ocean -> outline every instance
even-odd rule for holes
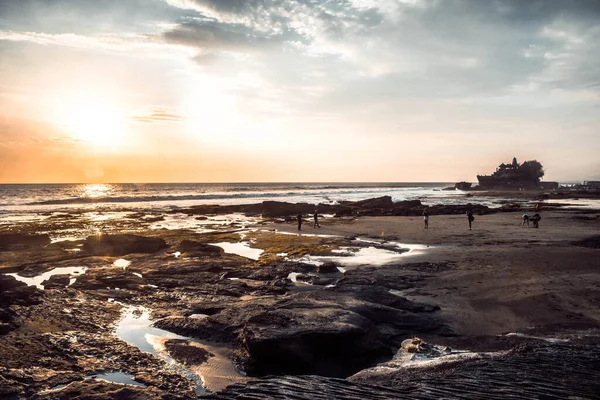
[[[130,210],[162,210],[204,204],[218,204],[222,205],[252,203],[273,200],[297,203],[304,202],[315,204],[322,203],[333,204],[340,201],[354,201],[388,195],[395,201],[420,199],[425,203],[438,203],[451,204],[464,201],[465,191],[441,191],[453,183],[177,183],[153,184],[16,184],[0,185],[0,213],[30,213],[54,211],[71,211],[75,209],[95,209],[115,211]]]

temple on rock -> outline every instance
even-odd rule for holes
[[[558,182],[541,182],[541,178],[545,175],[542,164],[536,160],[526,161],[520,165],[515,157],[510,164],[503,163],[499,165],[494,173],[490,175],[477,175],[480,189],[515,189],[519,190],[534,189],[554,189],[558,187]]]

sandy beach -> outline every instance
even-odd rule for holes
[[[535,327],[551,330],[560,326],[595,327],[600,323],[600,257],[597,249],[574,246],[572,243],[600,233],[600,220],[593,218],[588,219],[578,211],[544,212],[539,229],[522,225],[522,213],[501,213],[477,216],[469,232],[466,216],[443,215],[430,217],[429,228],[424,230],[423,217],[364,217],[339,222],[335,219],[320,219],[321,229],[314,229],[310,223],[304,225],[303,232],[347,236],[366,236],[393,239],[406,244],[424,244],[431,247],[405,259],[405,262],[451,262],[452,268],[428,278],[423,286],[405,293],[409,298],[439,305],[443,316],[452,321],[462,335],[492,335],[526,330]],[[289,232],[298,232],[295,225],[273,224],[272,229]]]

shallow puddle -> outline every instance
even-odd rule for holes
[[[255,260],[259,260],[260,255],[265,251],[261,249],[251,248],[248,242],[233,243],[225,242],[219,243],[211,243],[211,244],[222,248],[225,252],[225,253],[234,254],[247,258]]]
[[[125,315],[119,323],[116,330],[116,335],[121,339],[145,352],[152,354],[158,357],[160,356],[157,350],[161,350],[160,339],[182,339],[187,340],[188,338],[151,326],[150,314],[149,310],[142,308],[130,308],[125,313]]]
[[[421,254],[430,247],[423,245],[406,244],[395,242],[384,242],[373,240],[357,238],[356,241],[368,244],[373,244],[378,246],[360,247],[344,246],[331,252],[337,255],[325,256],[316,256],[308,255],[296,260],[294,260],[315,265],[321,265],[326,262],[335,262],[346,267],[353,267],[363,265],[370,265],[381,266],[398,262],[407,257]],[[387,248],[380,248],[384,246]]]
[[[56,275],[68,274],[71,277],[69,285],[73,284],[76,280],[77,276],[79,276],[83,274],[87,271],[88,267],[61,267],[45,272],[40,275],[33,277],[23,277],[15,273],[10,273],[6,275],[15,277],[17,280],[25,283],[29,286],[35,286],[39,289],[43,290],[45,289],[42,283],[50,278],[51,276]]]
[[[569,339],[554,338],[548,337],[544,337],[536,336],[520,333],[518,333],[512,332],[505,335],[506,336],[511,336],[523,338],[539,340],[544,341],[551,343],[564,343],[569,342]]]
[[[124,316],[117,326],[116,335],[121,339],[145,352],[149,353],[163,360],[168,364],[169,368],[195,382],[196,386],[195,390],[197,394],[205,394],[205,387],[211,390],[219,390],[230,384],[242,381],[246,378],[238,371],[228,357],[230,350],[221,346],[211,345],[161,329],[153,327],[150,318],[150,310],[143,308],[129,307],[124,311]],[[189,368],[185,367],[169,356],[164,343],[170,339],[177,339],[189,341],[193,345],[200,346],[214,355],[206,363]],[[191,318],[202,319],[208,316],[201,314],[193,314]]]
[[[114,266],[119,267],[125,269],[131,264],[131,261],[130,261],[123,259],[117,259],[113,264]]]
[[[144,384],[134,380],[134,376],[121,372],[107,372],[104,373],[87,376],[86,379],[94,379],[101,380],[113,383],[128,385],[138,386],[143,387],[148,387]]]

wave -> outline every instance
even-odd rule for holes
[[[119,203],[165,202],[172,201],[209,200],[256,198],[257,199],[291,197],[317,197],[326,198],[338,195],[342,195],[368,193],[375,195],[379,193],[385,193],[390,191],[390,189],[380,189],[363,191],[351,190],[333,192],[327,191],[305,191],[299,192],[295,191],[281,192],[264,192],[242,193],[224,193],[202,194],[168,195],[134,196],[116,196],[94,197],[75,197],[59,199],[54,199],[27,203],[27,205],[57,205],[80,204]]]

